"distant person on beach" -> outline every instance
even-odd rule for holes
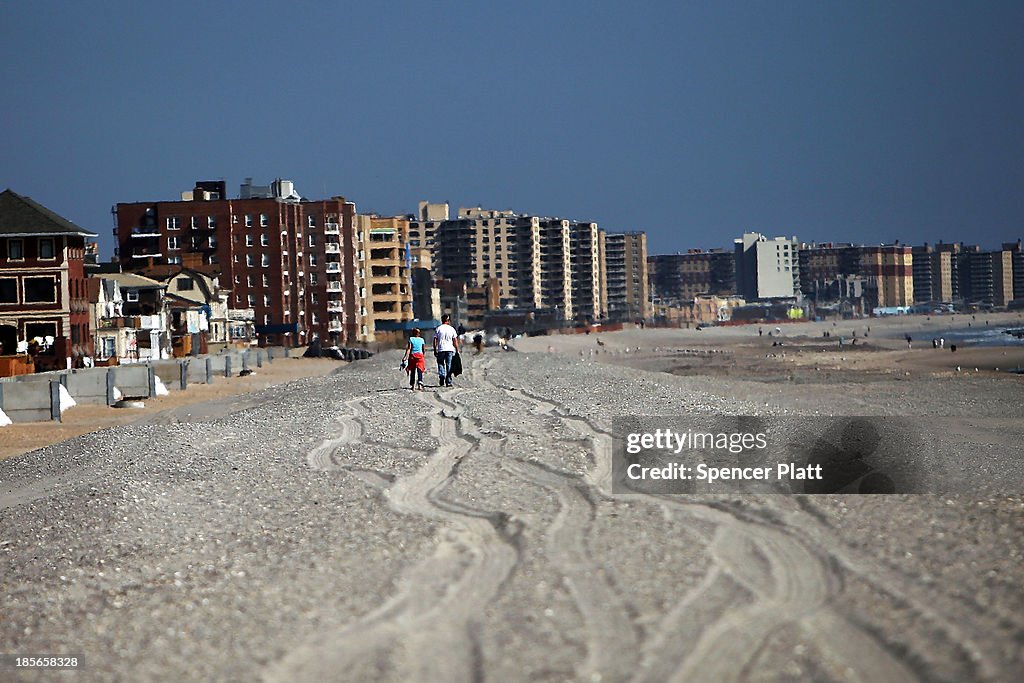
[[[458,331],[450,325],[451,316],[445,313],[442,317],[442,323],[435,331],[433,342],[433,349],[437,363],[440,386],[452,387],[451,364],[458,347]]]
[[[478,355],[482,353],[483,349],[483,334],[477,333],[473,338],[473,344],[475,351],[474,355]]]
[[[939,349],[944,348],[944,338],[940,338],[939,341]]]
[[[906,339],[908,349],[912,349],[912,338],[909,334],[908,336],[907,334]]]
[[[423,377],[426,368],[424,352],[425,341],[421,335],[421,330],[418,328],[413,329],[403,359],[403,363],[407,363],[406,371],[409,373],[410,390],[424,390]]]

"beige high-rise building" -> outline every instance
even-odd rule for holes
[[[914,302],[913,259],[911,246],[894,246],[860,247],[860,268],[869,283],[877,287],[877,307],[894,307],[911,306]]]
[[[540,218],[539,222],[540,234],[541,308],[560,309],[562,318],[568,320],[574,318],[571,234],[569,220],[557,218]]]
[[[356,217],[359,238],[357,268],[358,292],[363,323],[360,330],[360,341],[374,341],[377,325],[381,323],[403,323],[413,319],[413,303],[408,259],[406,254],[409,222],[407,218],[360,215]]]
[[[650,318],[651,314],[647,264],[646,233],[639,231],[624,233],[607,233],[605,237],[605,258],[608,305],[608,319],[618,321],[627,321]]]
[[[595,222],[571,222],[570,227],[573,307],[576,317],[596,321],[604,318],[606,314],[606,295],[602,290],[603,283],[600,238],[601,232]]]
[[[484,210],[479,208],[459,208],[458,217],[438,224],[433,239],[433,250],[435,275],[446,279],[466,282],[469,286],[481,286],[491,279],[500,282],[500,305],[520,308],[540,308],[544,306],[542,294],[541,243],[540,218],[518,215],[511,211]]]
[[[472,288],[498,281],[500,307],[523,309],[557,309],[559,319],[606,320],[614,304],[619,319],[650,317],[647,279],[646,238],[642,232],[617,235],[611,248],[614,267],[609,267],[606,257],[607,235],[593,222],[518,214],[510,210],[490,210],[479,207],[459,208],[456,217],[438,222],[425,219],[440,217],[444,212],[429,213],[421,203],[417,232],[421,248],[431,243],[435,278],[464,282]],[[610,289],[617,287],[614,302]]]

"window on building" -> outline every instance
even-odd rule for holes
[[[255,307],[255,295],[251,294],[250,293],[247,297],[247,304],[249,308],[251,308]]]
[[[194,229],[199,227],[199,218],[196,216],[191,216],[189,219],[190,223],[190,227]]]
[[[167,263],[176,265],[181,264],[182,260],[180,256],[167,256]]]
[[[129,302],[139,302],[139,291],[136,289],[128,289],[130,290],[125,290],[124,295],[125,300]]]
[[[260,241],[261,246],[270,246],[269,236],[265,234],[261,234]]]
[[[27,277],[23,279],[23,290],[24,294],[23,301],[26,303],[56,303],[56,280],[52,277]]]
[[[311,234],[309,235],[308,236],[308,243],[309,247],[315,247],[316,245],[316,236]]]
[[[260,226],[263,227],[267,227],[269,224],[269,219],[267,214],[260,214]]]
[[[187,277],[182,277],[176,279],[176,285],[179,291],[189,291],[194,289],[194,282],[191,278]]]
[[[269,287],[270,285],[270,280],[269,275],[263,273],[262,277],[262,281],[263,287]]]
[[[263,304],[266,308],[271,306],[271,298],[269,294],[264,294],[263,297]]]
[[[241,281],[240,277],[239,275],[235,275],[234,278],[234,284],[239,285]]]
[[[207,227],[210,228],[216,228],[216,217],[214,216],[207,216]]]
[[[253,278],[251,275],[247,275],[249,276],[246,276],[246,285],[249,289],[253,287]]]
[[[317,256],[314,254],[309,254],[309,266],[312,267],[316,267],[317,265]]]
[[[249,267],[254,267],[254,256],[251,254],[247,254],[246,257],[246,265]]]
[[[271,317],[269,314],[265,314],[264,317],[264,324],[266,325],[270,325],[271,323]]]
[[[312,292],[310,296],[310,300],[312,304],[318,304],[319,302],[319,294],[316,292]]]
[[[245,227],[252,227],[253,225],[253,216],[250,214],[246,214],[244,217],[244,223]]]
[[[318,281],[317,273],[310,273],[309,275],[309,279],[310,285],[316,285]]]
[[[42,260],[51,260],[55,259],[55,244],[53,238],[40,238],[38,242],[38,258]]]
[[[7,239],[7,258],[10,260],[24,260],[24,244],[22,239]]]
[[[171,236],[167,238],[167,246],[169,250],[176,250],[180,249],[180,238],[177,236]]]
[[[245,246],[250,247],[254,246],[254,240],[252,235],[248,233],[245,237]]]
[[[261,263],[262,267],[269,267],[270,265],[270,258],[268,254],[265,253],[261,255]]]
[[[217,242],[216,237],[212,236],[208,236],[208,244],[209,248],[214,249],[217,247]]]
[[[307,226],[310,228],[315,228],[316,226],[316,220],[315,216],[311,215],[310,215],[308,216],[307,217]]]
[[[18,282],[17,278],[0,278],[0,304],[14,304],[18,303]]]
[[[169,230],[180,230],[180,217],[173,216],[166,218],[166,228]]]

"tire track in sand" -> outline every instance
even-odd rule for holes
[[[459,462],[470,454],[495,448],[496,440],[485,438],[469,426],[460,430],[461,419],[432,393],[417,396],[431,408],[430,432],[440,443],[427,462],[414,473],[397,479],[383,495],[395,512],[429,518],[443,523],[433,554],[404,571],[396,592],[375,610],[349,624],[321,635],[293,649],[266,672],[265,681],[322,680],[359,670],[363,676],[400,680],[472,681],[480,676],[479,646],[473,635],[474,621],[494,599],[519,559],[512,530],[505,515],[477,510],[445,500],[441,495],[455,474]],[[341,418],[342,435],[318,447],[308,456],[311,463],[334,466],[330,453],[342,443],[358,443],[362,432],[357,398],[346,403],[353,412],[352,418]]]
[[[726,508],[678,502],[666,496],[658,499],[720,526],[710,547],[713,563],[751,593],[754,603],[725,611],[701,631],[698,642],[676,665],[666,666],[663,658],[675,659],[672,652],[645,650],[645,666],[635,679],[645,678],[644,671],[675,671],[670,680],[722,682],[741,681],[765,642],[779,627],[795,623],[801,625],[818,647],[829,654],[829,660],[845,662],[849,670],[861,670],[871,675],[868,679],[900,682],[918,680],[908,667],[891,655],[874,637],[827,606],[839,581],[827,557],[819,557],[785,528],[775,526],[769,521],[744,521]],[[612,438],[585,418],[569,415],[564,406],[513,387],[505,392],[533,404],[536,412],[555,417],[594,443],[595,470],[587,476],[588,483],[610,496]],[[670,630],[679,628],[686,614],[674,609],[661,625],[662,642],[670,638]],[[683,600],[691,602],[707,597],[715,583],[706,581]]]
[[[586,547],[588,535],[596,512],[594,503],[587,494],[589,486],[574,476],[551,469],[534,462],[505,457],[499,462],[502,469],[552,492],[558,500],[559,511],[545,533],[545,548],[556,569],[562,573],[584,624],[586,657],[576,671],[580,680],[625,680],[635,668],[638,660],[639,636],[625,600],[606,575],[604,567],[595,561]],[[470,376],[485,388],[497,394],[505,393],[486,378],[486,371],[493,361],[485,359],[472,369]],[[561,419],[544,409],[526,412],[552,419]],[[544,432],[548,425],[540,424],[539,429]]]

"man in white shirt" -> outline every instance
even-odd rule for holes
[[[445,313],[442,317],[442,324],[436,328],[433,340],[433,348],[437,362],[440,386],[452,387],[451,367],[452,361],[458,349],[458,335],[456,329],[450,325],[450,315]]]

